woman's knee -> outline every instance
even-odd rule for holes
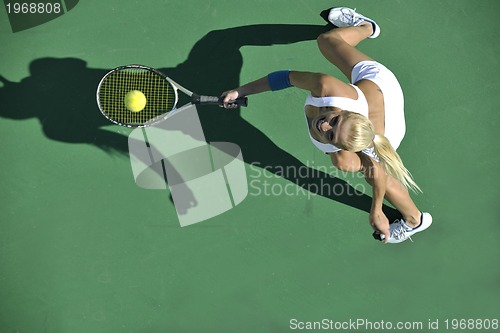
[[[317,40],[318,47],[321,49],[328,47],[330,48],[336,45],[337,43],[342,41],[341,37],[340,36],[335,30],[331,30],[331,31],[323,33],[318,36],[316,42]]]

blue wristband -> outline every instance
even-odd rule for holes
[[[288,88],[292,86],[290,82],[289,76],[290,70],[280,70],[282,71],[278,71],[270,73],[267,77],[269,85],[272,91],[280,90]]]

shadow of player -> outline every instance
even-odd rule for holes
[[[0,100],[2,100],[1,117],[20,120],[34,118],[38,118],[46,138],[67,143],[84,143],[93,145],[109,153],[127,155],[128,151],[127,137],[131,130],[112,125],[99,113],[95,100],[96,88],[101,78],[109,70],[88,68],[83,60],[72,58],[41,58],[33,61],[30,65],[30,76],[17,83],[11,82],[1,76]],[[332,26],[308,25],[267,24],[245,26],[212,31],[207,34],[194,45],[186,61],[172,68],[161,68],[160,70],[191,90],[209,95],[219,95],[224,91],[240,85],[239,78],[243,62],[240,48],[244,46],[268,46],[278,44],[287,44],[316,39],[319,34],[331,28]],[[204,106],[199,115],[207,142],[232,142],[240,146],[246,163],[258,165],[270,171],[281,170],[285,167],[296,170],[307,168],[304,177],[294,175],[278,174],[308,191],[364,211],[369,212],[371,205],[371,197],[357,191],[342,179],[306,166],[291,154],[281,149],[262,132],[240,116],[240,110],[227,110],[214,106]],[[385,206],[384,210],[390,220],[401,215],[392,208]],[[184,105],[182,98],[178,105]],[[325,189],[335,189],[335,191],[325,191]]]

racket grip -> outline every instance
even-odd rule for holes
[[[195,93],[192,97],[192,103],[195,104],[215,104],[220,106],[224,106],[223,97],[219,97],[202,95],[195,95]],[[248,104],[248,98],[246,97],[242,97],[228,103],[229,106],[237,105],[238,106],[242,106],[246,107]]]
[[[248,98],[246,97],[241,97],[229,102],[228,105],[229,106],[234,106],[234,105],[246,107],[248,106]],[[223,98],[220,98],[219,101],[219,105],[222,106],[224,105]]]

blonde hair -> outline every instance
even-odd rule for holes
[[[353,152],[359,152],[373,145],[375,154],[378,158],[380,163],[387,174],[395,178],[406,187],[416,192],[422,192],[419,187],[412,178],[411,173],[407,170],[398,154],[384,135],[375,134],[374,126],[369,119],[364,116],[357,113],[346,111],[342,111],[342,121],[350,120],[350,127],[347,135],[339,142],[335,145],[342,149]]]

